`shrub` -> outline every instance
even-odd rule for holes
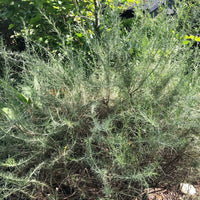
[[[132,19],[132,28],[128,31],[123,29],[115,12],[111,14],[113,22],[109,29],[102,30],[101,40],[92,37],[82,27],[85,45],[78,49],[68,46],[63,46],[60,54],[55,55],[47,50],[48,59],[42,60],[34,51],[34,46],[21,53],[10,53],[2,48],[0,52],[7,70],[5,77],[0,80],[0,115],[1,119],[0,124],[1,151],[0,158],[0,197],[4,199],[63,199],[68,197],[94,199],[129,199],[135,197],[141,197],[145,188],[165,183],[166,178],[172,174],[177,182],[193,177],[189,169],[195,166],[198,171],[198,159],[199,137],[199,97],[198,93],[199,81],[198,69],[186,76],[185,71],[188,66],[188,46],[180,43],[172,32],[177,27],[172,18],[167,19],[163,16],[159,16],[156,20],[146,17],[141,17],[137,20]],[[20,79],[10,78],[10,64],[13,60],[21,62],[20,66],[22,71],[19,75]],[[193,65],[200,60],[193,60]]]

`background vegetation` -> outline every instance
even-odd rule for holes
[[[199,159],[200,102],[199,87],[199,32],[198,28],[199,24],[198,16],[199,2],[182,1],[176,9],[177,16],[166,16],[162,8],[157,18],[151,18],[148,13],[144,13],[138,8],[133,19],[123,20],[119,18],[119,14],[126,3],[122,1],[120,7],[117,1],[75,1],[65,0],[61,1],[31,0],[17,1],[5,0],[0,2],[1,23],[8,27],[2,31],[2,43],[0,49],[1,78],[0,85],[0,199],[101,199],[120,200],[137,198],[142,199],[147,188],[161,186],[177,186],[181,182],[196,183],[199,179],[200,164]]]

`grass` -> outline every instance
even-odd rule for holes
[[[199,69],[189,70],[191,66],[196,66],[199,62],[198,53],[195,49],[191,50],[189,45],[185,45],[173,34],[177,27],[176,20],[160,14],[155,20],[148,17],[136,16],[128,30],[123,27],[119,19],[113,15],[113,23],[111,28],[103,30],[101,41],[95,39],[85,34],[85,46],[77,50],[69,46],[64,47],[58,56],[48,51],[46,60],[39,57],[32,46],[22,53],[12,53],[7,51],[2,47],[0,52],[6,72],[0,83],[0,136],[1,140],[0,151],[0,199],[50,199],[55,200],[67,198],[76,199],[130,199],[136,197],[140,198],[146,188],[159,185],[179,184],[184,181],[192,182],[198,179],[199,165],[199,104],[200,100],[199,91]],[[12,70],[13,65],[19,65],[19,74]]]

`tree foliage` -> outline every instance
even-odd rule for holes
[[[87,26],[90,34],[93,34],[94,30],[95,20],[95,5],[93,0],[86,0],[82,1],[68,0],[28,0],[20,1],[22,0],[0,0],[0,14],[2,23],[4,22],[9,23],[8,28],[10,30],[14,30],[15,37],[22,36],[31,39],[32,42],[40,42],[41,44],[51,48],[57,48],[61,45],[59,38],[55,32],[54,27],[58,27],[60,33],[61,33],[60,37],[67,37],[66,42],[70,42],[72,41],[80,44],[82,35],[80,32],[80,25],[83,27]],[[101,6],[103,9],[103,4],[106,5],[111,4],[109,0],[101,2]],[[71,37],[71,32],[73,32],[73,37]]]

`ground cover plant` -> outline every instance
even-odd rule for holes
[[[43,13],[43,18],[57,35],[56,37],[62,45],[55,51],[38,43],[27,40],[26,50],[21,52],[8,51],[3,44],[0,50],[1,64],[4,68],[0,84],[0,199],[50,199],[54,200],[63,199],[106,199],[113,200],[143,199],[149,187],[178,185],[186,181],[192,183],[199,180],[199,133],[200,127],[199,63],[200,59],[198,45],[198,41],[192,40],[187,44],[185,37],[188,29],[180,30],[179,18],[184,26],[184,22],[181,17],[186,14],[184,5],[177,13],[178,17],[167,17],[163,12],[153,19],[147,14],[143,14],[138,8],[135,18],[123,22],[119,17],[119,9],[107,9],[104,16],[99,13],[100,25],[99,30],[96,23],[92,24],[93,28],[80,23],[76,27],[81,37],[81,41],[68,43],[68,38],[73,38],[74,32],[69,33],[69,37],[64,37],[62,31],[55,24],[53,20]],[[98,14],[94,15],[94,23],[98,18]],[[13,66],[18,66],[17,72]],[[193,49],[193,42],[197,43]]]

